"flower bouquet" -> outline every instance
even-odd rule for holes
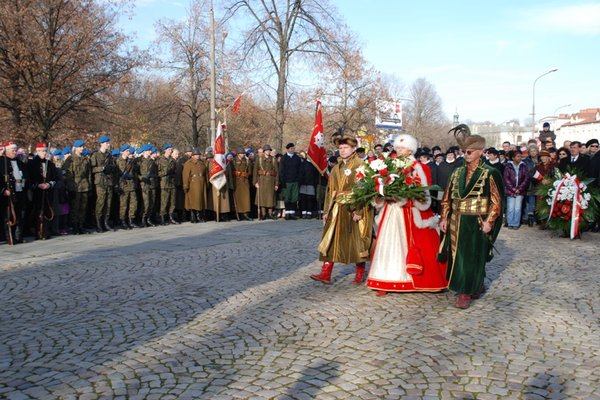
[[[420,201],[424,201],[428,195],[428,190],[441,190],[438,185],[422,186],[421,178],[418,175],[413,173],[417,161],[404,157],[399,157],[394,153],[384,153],[377,158],[371,161],[365,161],[363,165],[356,169],[356,182],[351,192],[347,197],[345,202],[350,205],[355,206],[366,206],[379,197],[391,201],[396,201],[400,199],[407,199]]]
[[[563,174],[556,168],[553,174],[545,178],[538,188],[537,193],[540,197],[536,208],[540,218],[547,221],[546,226],[550,229],[562,233],[569,233],[571,239],[575,238],[586,224],[595,221],[600,211],[600,195],[597,188],[588,186],[594,179],[586,179],[580,180],[578,176],[570,173]]]

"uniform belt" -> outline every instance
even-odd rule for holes
[[[258,173],[259,175],[263,176],[265,175],[276,176],[276,173],[273,171],[259,170]]]
[[[192,177],[199,177],[203,176],[203,174],[192,174]]]
[[[481,198],[474,197],[461,200],[453,200],[452,205],[453,211],[456,211],[462,214],[471,215],[483,215],[488,213],[488,198]]]
[[[239,177],[247,177],[250,175],[246,172],[240,171],[234,171],[234,176]]]

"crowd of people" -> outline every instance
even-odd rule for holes
[[[218,189],[210,183],[210,171],[215,161],[212,147],[203,152],[190,146],[183,152],[166,143],[160,149],[150,144],[134,148],[128,144],[113,149],[109,135],[99,137],[95,151],[86,150],[84,140],[75,140],[72,145],[61,149],[49,148],[43,142],[35,145],[35,153],[30,154],[11,141],[0,143],[0,184],[1,194],[0,215],[3,221],[2,240],[19,244],[28,238],[47,239],[54,235],[77,234],[137,228],[186,222],[199,223],[211,220],[226,222],[230,220],[273,219],[281,218],[287,220],[320,218],[324,191],[328,180],[307,160],[305,151],[296,152],[294,144],[288,143],[285,154],[276,154],[268,144],[255,151],[251,148],[242,148],[226,154],[225,185]],[[329,167],[336,161],[333,156]]]
[[[258,149],[243,148],[227,153],[223,186],[211,185],[211,171],[217,162],[210,147],[204,152],[190,146],[182,152],[167,143],[159,149],[149,144],[134,148],[127,143],[114,150],[109,135],[100,136],[95,151],[86,150],[84,140],[77,140],[64,149],[50,148],[39,142],[31,155],[12,141],[0,142],[0,214],[3,225],[1,240],[9,244],[22,243],[26,238],[47,239],[54,235],[78,234],[191,222],[267,219],[323,219],[324,229],[319,249],[322,271],[310,277],[330,284],[334,262],[356,263],[355,283],[360,284],[365,280],[366,262],[371,261],[366,286],[381,295],[391,292],[419,291],[434,292],[450,288],[458,293],[456,307],[465,308],[484,291],[485,263],[493,257],[493,244],[501,225],[516,230],[523,224],[545,226],[536,213],[536,187],[547,175],[570,172],[600,182],[599,140],[565,142],[558,148],[554,134],[546,124],[537,139],[522,144],[502,143],[502,150],[485,146],[485,138],[471,134],[467,126],[456,127],[458,145],[443,151],[439,146],[418,148],[416,138],[399,134],[393,142],[376,145],[366,153],[353,137],[338,136],[333,140],[338,149],[328,152],[327,168],[322,174],[293,143],[286,144],[285,154],[278,154],[267,144]],[[356,170],[366,163],[381,158],[385,153],[413,161],[406,173],[423,186],[437,185],[424,199],[381,198],[360,208],[347,207],[343,200],[357,183]],[[589,228],[598,232],[597,221]]]

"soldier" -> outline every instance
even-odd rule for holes
[[[219,189],[211,183],[208,189],[210,193],[210,200],[209,204],[212,205],[212,210],[215,214],[217,221],[224,222],[230,221],[228,215],[231,209],[229,198],[229,182],[227,182]],[[212,156],[207,163],[209,174],[213,165],[213,163],[218,162]],[[231,174],[228,171],[230,167],[226,165],[226,169],[223,175],[226,177]]]
[[[182,172],[182,185],[185,196],[185,209],[190,211],[190,219],[191,223],[201,222],[205,222],[205,218],[204,211],[207,207],[207,196],[208,172],[207,166],[201,158],[201,153],[197,148],[193,148],[192,152],[192,157],[184,164]]]
[[[238,218],[248,221],[252,220],[249,215],[250,211],[250,184],[249,180],[251,176],[251,163],[246,157],[243,149],[239,149],[235,159],[230,163],[231,167],[227,170],[232,174],[228,177],[233,193],[234,204]]]
[[[4,226],[5,238],[9,244],[23,243],[23,232],[25,220],[25,215],[27,203],[27,195],[28,171],[25,165],[17,156],[17,146],[15,142],[9,141],[4,144],[4,155],[0,160],[0,174],[1,178],[0,189],[0,206],[2,210],[2,222]]]
[[[152,220],[152,216],[154,211],[155,196],[156,190],[156,167],[153,157],[152,159],[153,147],[149,144],[145,144],[140,150],[142,157],[140,161],[140,176],[143,202],[142,215],[142,226],[155,226]]]
[[[272,149],[269,144],[263,147],[263,154],[258,156],[254,166],[253,175],[253,184],[256,188],[256,199],[255,203],[258,208],[259,217],[262,221],[267,218],[272,219],[276,219],[272,214],[272,210],[275,204],[275,193],[278,188],[278,166],[275,158],[271,155]]]
[[[185,193],[183,189],[183,185],[182,176],[184,164],[191,158],[192,154],[192,148],[188,147],[182,155],[178,157],[176,155],[180,153],[175,149],[172,155],[176,162],[175,179],[174,178],[176,195],[175,200],[175,210],[178,216],[177,220],[181,222],[186,220],[185,201]]]
[[[131,148],[127,143],[120,148],[121,154],[116,162],[119,178],[119,216],[122,229],[127,229],[140,228],[135,223],[135,218],[137,210],[137,189],[139,185],[137,166],[135,160],[131,155]]]
[[[71,224],[74,234],[80,234],[85,233],[83,227],[87,213],[87,209],[91,188],[91,167],[89,159],[82,155],[84,148],[84,141],[80,139],[74,141],[71,151],[71,156],[66,159],[63,165],[65,173],[67,188],[69,194],[71,210],[70,209],[71,220]]]
[[[33,215],[35,219],[35,225],[38,239],[46,240],[50,236],[48,230],[49,226],[48,221],[52,221],[54,217],[54,210],[52,206],[53,198],[53,189],[57,181],[55,164],[47,158],[47,146],[43,143],[36,144],[36,156],[28,163],[30,178],[30,184],[33,194]]]
[[[344,205],[344,196],[350,193],[355,183],[356,169],[364,163],[355,154],[357,143],[356,138],[345,136],[337,136],[334,142],[338,147],[340,155],[340,162],[333,167],[329,179],[328,188],[324,206],[325,210],[323,215],[324,227],[321,241],[319,245],[320,261],[323,261],[321,273],[309,277],[327,284],[331,283],[331,274],[335,261],[345,264],[352,263],[356,264],[354,283],[361,284],[365,271],[365,263],[369,258],[372,236],[372,229],[373,221],[372,210],[367,207],[356,209],[350,209]]]
[[[95,218],[96,220],[96,231],[99,233],[114,229],[109,221],[113,195],[113,189],[117,179],[116,174],[117,170],[110,149],[110,136],[104,135],[98,139],[99,149],[91,155],[90,160],[95,188],[96,196]]]
[[[179,222],[175,219],[173,214],[175,209],[175,184],[176,162],[172,157],[173,146],[168,143],[163,146],[163,156],[159,157],[157,162],[158,172],[158,176],[160,180],[160,193],[161,197],[160,204],[160,217],[162,226],[166,224],[167,219],[173,224],[179,224]]]

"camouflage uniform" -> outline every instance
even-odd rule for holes
[[[83,233],[83,225],[85,221],[91,186],[91,165],[89,160],[83,156],[74,154],[64,162],[63,167],[65,173],[67,189],[69,193],[71,211],[70,209],[71,223],[75,234]]]

